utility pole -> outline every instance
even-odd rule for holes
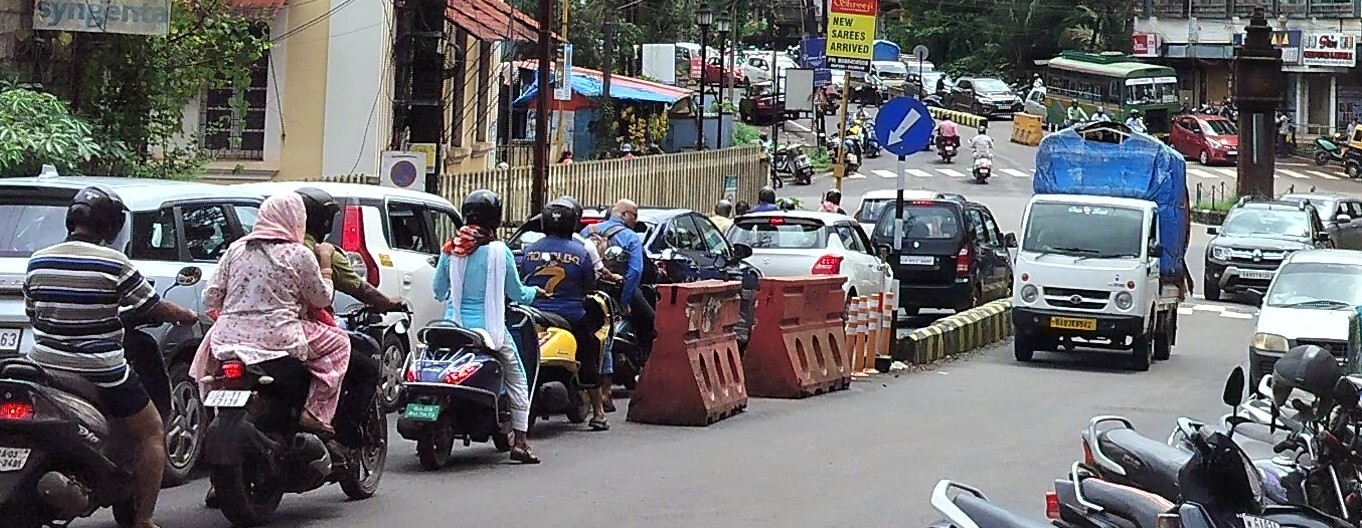
[[[546,201],[549,161],[548,161],[550,141],[549,120],[549,102],[553,94],[550,82],[550,70],[553,58],[553,46],[551,28],[553,23],[552,10],[552,0],[538,0],[538,64],[537,79],[538,91],[536,101],[535,143],[534,162],[535,169],[532,177],[531,190],[530,211],[537,212],[542,210]]]
[[[614,42],[615,30],[614,12],[607,3],[607,9],[605,13],[606,19],[603,25],[602,88],[602,98],[613,107],[613,100],[610,96],[615,54]]]
[[[1267,23],[1263,7],[1255,7],[1241,47],[1237,49],[1234,64],[1235,86],[1235,100],[1239,108],[1240,150],[1237,162],[1237,195],[1241,197],[1252,196],[1260,198],[1274,198],[1274,178],[1277,135],[1273,119],[1285,84],[1282,70],[1281,50],[1271,44],[1272,29]]]

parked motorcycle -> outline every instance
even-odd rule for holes
[[[807,185],[811,184],[814,172],[811,160],[802,148],[796,148],[794,155],[793,166],[794,182],[798,185]]]
[[[952,163],[953,158],[957,155],[958,149],[960,145],[960,140],[958,136],[950,137],[938,137],[937,141],[938,153],[942,160],[948,163]]]
[[[205,460],[211,469],[211,481],[215,491],[214,504],[236,526],[256,526],[270,522],[285,493],[304,493],[330,483],[339,483],[346,496],[356,500],[369,498],[376,492],[386,464],[388,423],[379,393],[380,373],[348,371],[335,420],[336,440],[328,443],[299,427],[297,420],[313,377],[302,363],[291,356],[250,365],[238,360],[223,361],[214,375],[199,380],[210,388],[203,403],[217,412],[205,433]],[[362,305],[337,315],[348,327],[353,354],[365,354],[376,361],[381,353],[378,342],[369,335],[373,327],[383,322],[381,313]]]
[[[975,181],[980,184],[986,184],[988,179],[991,175],[993,160],[992,154],[981,154],[976,155],[974,159],[973,174]]]
[[[531,318],[535,323],[540,351],[540,363],[538,383],[531,409],[531,428],[535,418],[547,419],[554,414],[565,414],[570,423],[584,423],[591,415],[591,402],[584,394],[578,376],[580,365],[580,344],[572,333],[570,323],[556,314],[540,311],[531,307],[521,307],[531,314]],[[618,318],[616,303],[603,293],[593,292],[586,298],[590,310],[599,310],[604,322],[596,334],[600,343],[609,344],[614,336],[614,320]],[[586,352],[600,354],[601,350]]]
[[[1342,136],[1329,137],[1321,136],[1314,139],[1314,144],[1316,148],[1314,159],[1315,163],[1320,166],[1326,165],[1332,161],[1342,163],[1344,159],[1344,154],[1346,147],[1346,138]]]
[[[491,441],[499,453],[512,450],[509,404],[502,377],[502,366],[485,330],[466,328],[452,321],[437,321],[418,331],[418,339],[422,344],[405,367],[404,396],[405,404],[396,429],[404,439],[416,441],[418,459],[423,468],[434,471],[443,468],[449,461],[455,441],[460,439],[464,446]],[[536,325],[552,326],[542,313],[519,305],[508,305],[506,311],[508,339],[515,339],[521,362],[525,369],[532,402],[538,385],[540,359]]]
[[[870,158],[878,158],[881,154],[882,148],[875,136],[873,131],[874,127],[873,121],[867,119],[865,120],[858,120],[849,131],[849,134],[859,139],[863,147],[865,157]]]

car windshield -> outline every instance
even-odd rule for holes
[[[905,204],[904,213],[905,239],[953,239],[959,236],[960,228],[955,208],[945,205],[927,203],[932,205],[920,204]],[[874,238],[878,240],[892,240],[894,233],[895,215],[881,215],[876,224]]]
[[[876,67],[881,77],[888,79],[904,79],[908,73],[906,68],[901,63],[885,63],[883,64],[877,64]]]
[[[18,204],[7,203],[0,205],[0,257],[27,258],[35,251],[62,242],[66,236],[65,220],[66,206]]]
[[[1208,120],[1203,122],[1203,132],[1209,136],[1235,136],[1239,133],[1237,127],[1232,121],[1226,120]]]
[[[1302,263],[1289,263],[1281,268],[1271,285],[1265,300],[1266,306],[1277,307],[1328,309],[1350,308],[1362,304],[1362,265],[1348,264]]]
[[[1261,209],[1238,209],[1231,212],[1221,226],[1220,233],[1224,235],[1245,237],[1257,236],[1300,238],[1309,237],[1309,225],[1305,212]]]
[[[732,244],[745,244],[755,249],[821,249],[827,247],[826,231],[821,222],[810,220],[792,219],[781,217],[739,218],[727,235]]]
[[[1138,209],[1095,205],[1041,202],[1031,206],[1021,246],[1022,251],[1094,258],[1134,258],[1141,255],[1143,246],[1144,212]]]
[[[891,200],[887,199],[875,199],[873,200],[866,200],[862,202],[861,208],[856,217],[859,222],[868,224],[876,222],[880,214]]]
[[[1000,80],[991,78],[979,78],[973,80],[973,84],[975,91],[983,93],[1008,92],[1011,91],[1007,84]]]

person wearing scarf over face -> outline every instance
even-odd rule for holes
[[[510,404],[513,445],[509,458],[523,464],[536,464],[541,461],[531,452],[527,439],[530,406],[528,380],[514,341],[507,330],[505,311],[507,298],[518,304],[529,305],[537,297],[546,295],[539,288],[527,286],[521,282],[512,253],[506,244],[495,239],[495,231],[502,222],[502,201],[498,194],[488,190],[478,190],[468,195],[460,208],[465,224],[452,239],[443,246],[437,265],[432,286],[435,298],[448,304],[446,318],[466,327],[486,331],[499,359]]]
[[[313,377],[298,425],[328,441],[334,434],[331,422],[335,414],[351,351],[348,335],[335,325],[326,308],[331,305],[334,291],[330,267],[332,246],[320,243],[316,254],[303,244],[306,221],[305,205],[297,193],[274,195],[263,202],[254,230],[228,248],[203,294],[204,302],[215,322],[202,342],[191,365],[190,375],[195,379],[214,373],[222,360],[238,360],[250,365],[292,356],[302,362]]]

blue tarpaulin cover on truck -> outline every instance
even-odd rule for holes
[[[1159,212],[1159,234],[1163,252],[1160,262],[1160,271],[1166,278],[1181,274],[1187,243],[1187,212],[1186,162],[1181,155],[1152,136],[1136,133],[1119,144],[1087,139],[1071,127],[1046,136],[1039,144],[1036,156],[1036,171],[1033,180],[1033,192],[1037,194],[1076,194],[1141,199],[1156,202]]]

